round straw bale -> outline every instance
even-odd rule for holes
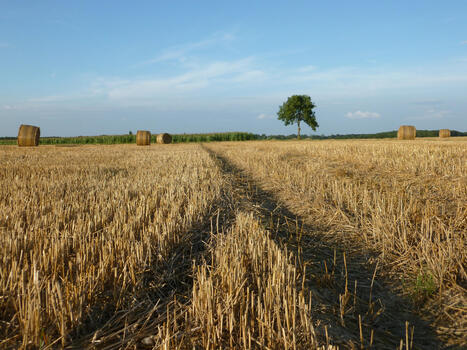
[[[150,131],[142,130],[138,130],[136,136],[136,144],[140,146],[145,146],[150,145],[151,138],[151,134]]]
[[[35,126],[27,125],[20,125],[17,138],[18,146],[37,146],[39,145],[40,133],[40,128]]]
[[[401,140],[414,140],[416,136],[416,129],[414,126],[402,125],[399,129],[398,131],[397,138]]]
[[[157,143],[160,144],[168,144],[172,142],[172,138],[170,134],[166,133],[162,133],[158,135],[157,136]]]
[[[452,135],[451,134],[449,129],[440,129],[439,132],[439,137],[442,138],[448,138]]]

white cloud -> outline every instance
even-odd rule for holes
[[[447,117],[451,114],[451,110],[442,110],[435,108],[430,108],[426,110],[425,110],[422,115],[411,117],[405,119],[412,120],[428,120],[439,119],[443,119]]]
[[[369,119],[380,118],[380,114],[375,112],[362,111],[358,110],[354,112],[348,112],[345,116],[350,119]]]
[[[84,108],[88,105],[106,109],[118,107],[152,107],[172,109],[197,107],[206,109],[215,104],[235,105],[236,99],[240,99],[251,108],[261,97],[274,105],[293,93],[308,94],[319,104],[324,100],[328,100],[332,104],[339,104],[347,98],[367,99],[387,93],[418,89],[421,100],[425,108],[437,107],[435,103],[424,103],[422,89],[442,86],[462,90],[467,82],[467,66],[462,62],[454,62],[397,69],[383,66],[373,66],[369,68],[350,66],[339,66],[327,68],[321,68],[310,65],[300,67],[280,68],[269,62],[267,56],[253,56],[236,59],[227,58],[215,61],[204,56],[192,59],[201,50],[216,49],[234,39],[231,34],[216,34],[206,39],[178,46],[170,47],[146,64],[170,60],[187,61],[182,64],[177,64],[174,70],[161,69],[161,75],[149,74],[137,77],[131,76],[105,76],[90,79],[87,86],[80,90],[51,92],[51,96],[33,96],[25,101],[25,107],[37,108],[59,106],[71,106],[75,108]],[[379,113],[358,110],[346,113],[345,117],[353,119],[381,118]]]
[[[239,74],[234,79],[233,77],[232,82],[242,83],[247,82],[257,82],[261,80],[267,76],[267,75],[264,71],[252,69]]]
[[[140,63],[139,65],[144,65],[153,64],[166,61],[177,61],[182,63],[187,60],[187,55],[198,50],[199,50],[229,42],[235,39],[235,35],[228,33],[215,33],[208,38],[200,41],[173,46],[168,48],[164,50],[159,54],[153,58],[146,61]]]
[[[440,110],[438,111],[432,110],[428,112],[432,118],[443,118],[448,115],[449,115],[451,111],[447,110]]]
[[[14,110],[18,109],[17,106],[11,105],[4,105],[3,104],[2,109],[7,110]]]
[[[31,98],[27,101],[29,102],[34,103],[48,103],[63,102],[82,99],[92,97],[91,94],[70,94],[66,95],[54,95],[44,96],[35,98]]]
[[[268,74],[258,69],[255,60],[249,57],[237,60],[213,62],[188,68],[184,66],[184,72],[163,77],[124,78],[120,77],[101,77],[90,81],[88,86],[82,90],[53,95],[32,97],[23,101],[24,108],[37,110],[42,109],[59,108],[84,109],[88,107],[108,109],[123,107],[146,107],[167,109],[210,108],[214,105],[227,105],[231,108],[246,104],[250,106],[261,98],[260,96],[251,97],[245,90],[256,84],[261,84],[269,78]],[[213,99],[213,94],[218,97]]]
[[[314,71],[318,68],[316,66],[312,65],[307,65],[309,66],[305,66],[298,68],[298,72],[307,72]]]
[[[263,120],[266,119],[273,119],[274,117],[275,116],[265,114],[261,113],[263,114],[259,114],[257,117],[257,119]]]
[[[442,104],[443,103],[441,100],[433,99],[431,100],[423,100],[415,101],[411,102],[411,104],[421,106],[438,106]]]
[[[169,95],[185,94],[189,92],[198,92],[205,88],[215,86],[224,86],[227,84],[255,81],[260,78],[264,78],[265,73],[256,69],[251,58],[247,58],[234,61],[225,61],[209,63],[203,66],[196,67],[184,73],[166,78],[141,79],[137,80],[113,79],[101,79],[95,82],[93,87],[94,91],[102,93],[111,99],[119,100],[124,99],[151,99],[160,98]]]
[[[451,111],[449,110],[444,110],[430,109],[426,111],[425,118],[428,119],[441,119],[445,117],[451,113]]]
[[[309,91],[317,91],[321,96],[325,95],[329,97],[371,96],[384,91],[419,88],[446,86],[464,86],[467,81],[467,65],[459,60],[450,64],[445,63],[433,66],[410,67],[403,69],[390,69],[384,66],[378,67],[364,68],[345,66],[323,69],[307,72],[298,72],[294,70],[277,72],[274,78],[282,86],[293,86],[295,90],[303,86]]]

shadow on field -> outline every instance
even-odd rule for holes
[[[375,263],[376,252],[371,252],[360,244],[355,242],[352,247],[347,243],[343,245],[335,234],[332,241],[326,228],[306,224],[304,218],[296,215],[282,204],[274,194],[265,190],[251,177],[210,146],[202,145],[223,171],[231,179],[238,208],[255,211],[257,216],[270,233],[270,237],[284,249],[294,253],[299,271],[306,276],[303,287],[312,292],[313,313],[312,318],[315,322],[315,331],[324,344],[329,337],[331,344],[350,349],[395,349],[402,345],[404,349],[439,349],[444,348],[428,324],[413,312],[414,308],[410,302],[395,294],[377,275],[377,267]]]
[[[234,211],[227,205],[232,201],[226,200],[228,190],[224,189],[220,199],[211,203],[208,210],[185,232],[176,235],[179,239],[171,243],[167,256],[161,261],[156,261],[144,274],[143,282],[133,294],[126,297],[127,304],[118,306],[113,303],[106,303],[104,298],[102,304],[94,306],[91,311],[83,321],[82,326],[69,335],[72,342],[67,349],[125,349],[146,348],[141,342],[145,337],[153,335],[162,324],[167,321],[168,314],[182,318],[182,310],[186,310],[190,303],[193,285],[193,264],[198,265],[205,261],[209,262],[211,256],[206,251],[213,233],[226,231],[235,218]],[[112,285],[106,289],[112,291]]]

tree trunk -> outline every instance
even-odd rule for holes
[[[298,120],[298,131],[297,138],[299,141],[300,137],[300,130],[301,132],[300,124],[300,120]]]

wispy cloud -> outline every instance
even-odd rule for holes
[[[449,116],[452,112],[449,110],[443,110],[435,108],[430,108],[426,110],[425,110],[422,115],[416,116],[410,118],[406,118],[406,119],[413,120],[428,120],[439,119],[443,119]]]
[[[272,115],[270,115],[262,113],[263,114],[259,114],[257,117],[257,119],[263,120],[268,119],[272,119],[275,117]]]
[[[209,48],[215,46],[233,41],[236,37],[230,33],[216,33],[211,36],[203,40],[198,41],[170,47],[164,50],[160,53],[151,59],[141,62],[136,65],[144,65],[153,64],[166,61],[177,61],[182,63],[186,61],[189,54],[200,50]]]
[[[247,70],[243,72],[238,74],[237,76],[232,79],[232,82],[240,83],[245,82],[253,82],[253,81],[257,82],[267,77],[267,73],[261,70],[257,69],[250,69],[252,70]]]
[[[278,78],[283,86],[288,85],[298,87],[303,86],[307,86],[309,91],[316,89],[321,95],[332,96],[352,96],[373,95],[378,92],[385,91],[418,88],[424,89],[431,86],[449,86],[464,85],[467,81],[467,66],[461,61],[429,66],[410,67],[397,69],[382,66],[380,67],[365,68],[348,66],[334,67],[326,69],[318,69],[307,72],[293,71],[285,71],[279,72],[280,76]]]
[[[82,26],[76,23],[79,23],[75,21],[70,18],[66,19],[67,18],[52,18],[45,21],[57,27],[61,30],[67,30],[72,29],[70,30],[77,31],[82,30]]]
[[[0,49],[5,48],[11,47],[10,46],[10,44],[6,42],[0,42]]]
[[[253,57],[247,57],[242,59],[226,61],[218,61],[190,67],[183,67],[182,72],[164,77],[128,78],[118,77],[99,77],[90,81],[88,87],[80,91],[71,91],[60,94],[33,97],[26,99],[23,103],[25,108],[36,109],[68,106],[74,109],[82,109],[92,105],[100,108],[133,107],[158,107],[178,109],[196,105],[205,108],[212,105],[229,104],[230,102],[221,96],[229,96],[238,103],[240,97],[242,104],[248,103],[248,94],[238,94],[245,87],[249,88],[268,79],[268,73],[258,68],[258,64]],[[214,91],[216,98],[211,98]]]
[[[35,103],[48,103],[63,102],[89,98],[96,94],[89,92],[84,92],[82,93],[69,94],[57,95],[52,95],[33,98],[29,98],[28,102]]]
[[[362,111],[358,110],[354,112],[348,112],[345,116],[350,119],[371,119],[380,118],[380,114],[375,112]]]
[[[421,100],[419,101],[415,101],[410,104],[421,106],[438,106],[442,104],[443,102],[440,100]]]
[[[429,108],[438,107],[437,101],[427,101],[433,95],[429,94],[424,101],[424,90],[440,86],[462,90],[467,82],[467,66],[461,62],[442,62],[436,65],[399,68],[383,66],[362,67],[354,66],[339,66],[324,68],[312,65],[293,67],[281,67],[268,60],[268,57],[260,54],[231,60],[227,54],[223,59],[217,59],[223,55],[216,53],[216,59],[204,54],[217,46],[236,40],[232,34],[219,33],[202,40],[168,48],[144,64],[174,60],[179,63],[169,70],[163,70],[159,76],[151,68],[151,73],[137,77],[133,76],[104,76],[89,79],[88,86],[79,91],[58,92],[50,96],[38,96],[25,101],[32,106],[71,105],[75,106],[94,105],[109,108],[119,106],[163,106],[167,108],[189,108],[196,104],[202,108],[209,108],[214,104],[233,104],[236,98],[243,98],[242,103],[252,106],[261,98],[268,99],[268,103],[276,104],[285,97],[294,93],[307,93],[314,99],[327,100],[337,104],[348,98],[369,98],[395,92],[399,94],[403,91],[416,91],[421,101],[413,103]],[[357,110],[348,112],[345,117],[351,119],[363,119],[380,118],[380,113]]]
[[[297,69],[298,72],[307,72],[316,71],[317,69],[317,67],[313,65],[307,65],[309,66],[304,66]]]
[[[93,90],[97,93],[102,93],[111,99],[119,100],[124,99],[153,99],[162,98],[168,95],[177,95],[193,91],[198,93],[204,89],[209,87],[220,86],[226,86],[229,84],[242,84],[256,80],[265,76],[265,73],[255,67],[252,57],[233,61],[220,61],[193,68],[186,72],[166,78],[152,78],[135,80],[129,79],[101,79],[95,82]]]
[[[14,105],[4,105],[3,104],[2,109],[5,110],[9,111],[18,109],[18,107]]]
[[[461,42],[461,45],[467,45],[467,40],[465,40]]]
[[[449,115],[452,112],[449,110],[438,110],[432,109],[427,111],[428,117],[438,119],[443,118]]]

